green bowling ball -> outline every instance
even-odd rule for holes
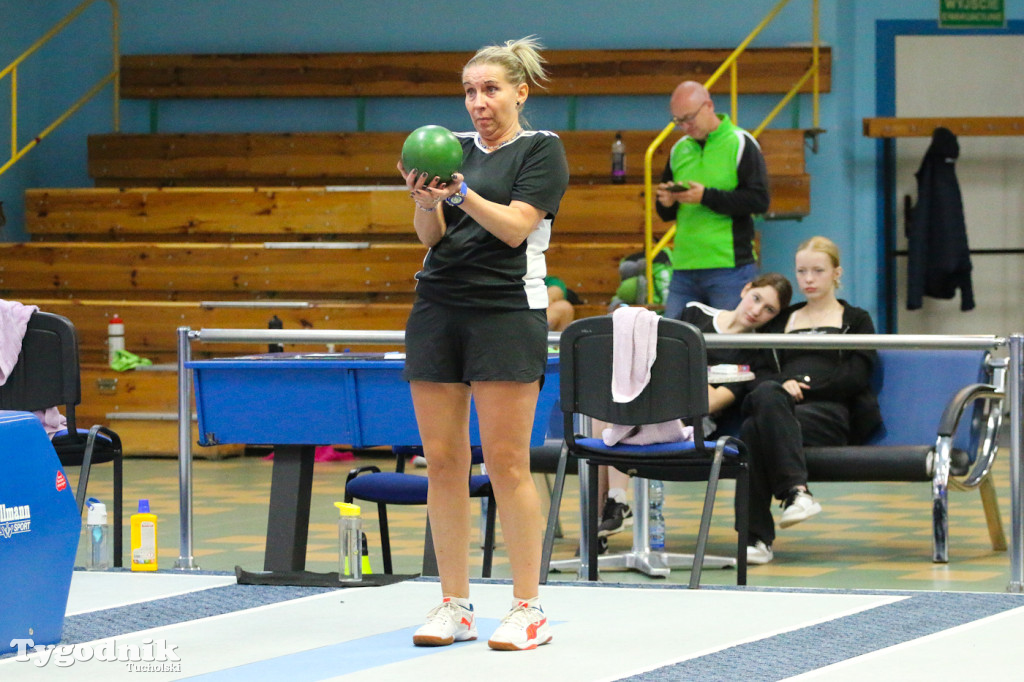
[[[463,159],[462,146],[454,134],[444,127],[436,125],[427,125],[416,129],[408,136],[403,145],[401,158],[404,169],[408,172],[415,169],[420,173],[427,173],[428,184],[435,176],[443,183],[450,182],[454,173],[460,170]]]

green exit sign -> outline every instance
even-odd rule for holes
[[[1004,0],[939,0],[939,27],[944,28],[1002,28],[1006,27]]]

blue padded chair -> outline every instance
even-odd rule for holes
[[[122,536],[122,470],[122,445],[118,434],[103,425],[95,425],[86,430],[77,428],[75,408],[81,401],[81,388],[77,336],[73,323],[65,317],[36,310],[30,317],[18,361],[6,383],[0,387],[0,409],[29,411],[44,410],[57,405],[67,419],[67,429],[54,435],[51,442],[63,467],[76,466],[81,468],[76,491],[76,503],[81,514],[86,498],[92,464],[113,462],[114,518],[114,566],[122,566],[123,541]]]
[[[395,447],[396,471],[383,473],[378,467],[372,465],[352,469],[347,476],[345,487],[345,501],[363,500],[377,504],[383,561],[385,574],[393,574],[393,569],[387,515],[387,505],[427,505],[428,480],[425,475],[404,473],[405,462],[409,454],[422,454],[422,448]],[[491,577],[493,559],[496,512],[496,504],[490,480],[486,474],[471,474],[468,482],[470,498],[483,498],[487,499],[482,577]],[[436,570],[428,518],[424,555],[424,575]],[[483,463],[481,448],[475,445],[472,449],[472,462],[475,466]]]
[[[560,396],[565,444],[560,456],[542,556],[541,581],[545,582],[552,546],[555,526],[569,458],[575,458],[588,466],[588,580],[598,578],[597,535],[599,501],[597,497],[597,465],[611,465],[630,475],[650,479],[681,481],[708,481],[689,587],[699,587],[717,485],[721,475],[737,479],[737,583],[745,585],[749,484],[745,445],[733,436],[723,436],[716,442],[705,441],[702,418],[709,413],[706,352],[703,336],[697,328],[685,322],[661,318],[658,324],[657,355],[647,387],[630,403],[614,403],[611,394],[613,343],[613,317],[609,315],[576,320],[562,333],[560,341]],[[628,425],[654,424],[679,419],[694,426],[694,440],[641,446],[623,444],[607,447],[600,438],[583,438],[573,432],[576,414],[613,424]]]
[[[930,482],[932,491],[933,562],[948,563],[948,489],[980,490],[992,547],[999,552],[1006,548],[992,473],[1006,397],[1004,387],[1005,360],[992,360],[987,352],[975,350],[880,349],[872,381],[884,423],[863,445],[806,448],[805,452],[810,481],[866,482],[871,481]]]

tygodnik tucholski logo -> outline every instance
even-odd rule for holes
[[[137,644],[119,644],[115,639],[87,644],[52,645],[35,646],[33,639],[12,639],[9,646],[17,648],[15,660],[25,662],[30,661],[37,667],[44,667],[51,663],[55,666],[62,668],[93,661],[100,662],[115,662],[123,664],[128,672],[165,672],[182,673],[181,658],[176,654],[177,645],[169,645],[166,640],[154,640],[146,637]]]
[[[17,533],[29,532],[31,523],[31,513],[29,505],[20,505],[9,507],[0,503],[0,537],[8,539],[13,535]]]

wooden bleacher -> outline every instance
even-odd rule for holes
[[[406,132],[167,133],[90,135],[87,166],[95,188],[30,189],[26,193],[26,244],[0,244],[0,294],[70,317],[79,331],[83,363],[83,421],[109,421],[119,432],[157,434],[161,443],[141,452],[176,451],[176,335],[177,327],[263,328],[275,314],[287,328],[402,329],[413,298],[414,275],[425,253],[410,230],[410,204],[394,168]],[[470,56],[459,52],[295,55],[124,55],[121,64],[121,96],[132,98],[313,97],[461,96],[455,71]],[[643,154],[656,131],[622,131],[627,148],[627,185],[608,185],[609,148],[616,131],[560,131],[569,158],[572,183],[562,203],[548,257],[549,268],[584,299],[579,316],[603,314],[619,282],[617,267],[620,258],[643,249]],[[533,95],[667,95],[683,78],[705,79],[728,54],[729,50],[615,50],[611,51],[549,51],[552,86]],[[761,136],[772,187],[770,217],[788,218],[808,215],[810,182],[804,163],[805,131],[767,129]],[[810,62],[810,48],[750,50],[739,62],[740,93],[783,93]],[[118,374],[106,367],[106,324],[115,312],[125,318],[127,348],[156,362],[156,368]],[[195,346],[198,357],[253,352],[252,345]],[[829,91],[830,50],[821,50],[822,92]],[[657,181],[670,147],[664,144],[653,159]],[[123,413],[142,417],[119,422],[109,416]]]
[[[120,89],[122,98],[138,99],[260,97],[369,97],[462,96],[458,78],[461,66],[472,56],[472,52],[368,52],[360,53],[204,54],[122,55]],[[646,50],[546,50],[544,54],[551,78],[546,88],[531,92],[535,96],[667,95],[683,80],[705,81],[731,53],[733,49],[654,49]],[[737,60],[740,93],[785,94],[811,64],[812,50],[808,47],[750,48]],[[831,49],[823,46],[819,52],[820,92],[830,91]],[[711,92],[728,93],[728,79],[720,79]],[[802,91],[811,92],[809,82]]]

